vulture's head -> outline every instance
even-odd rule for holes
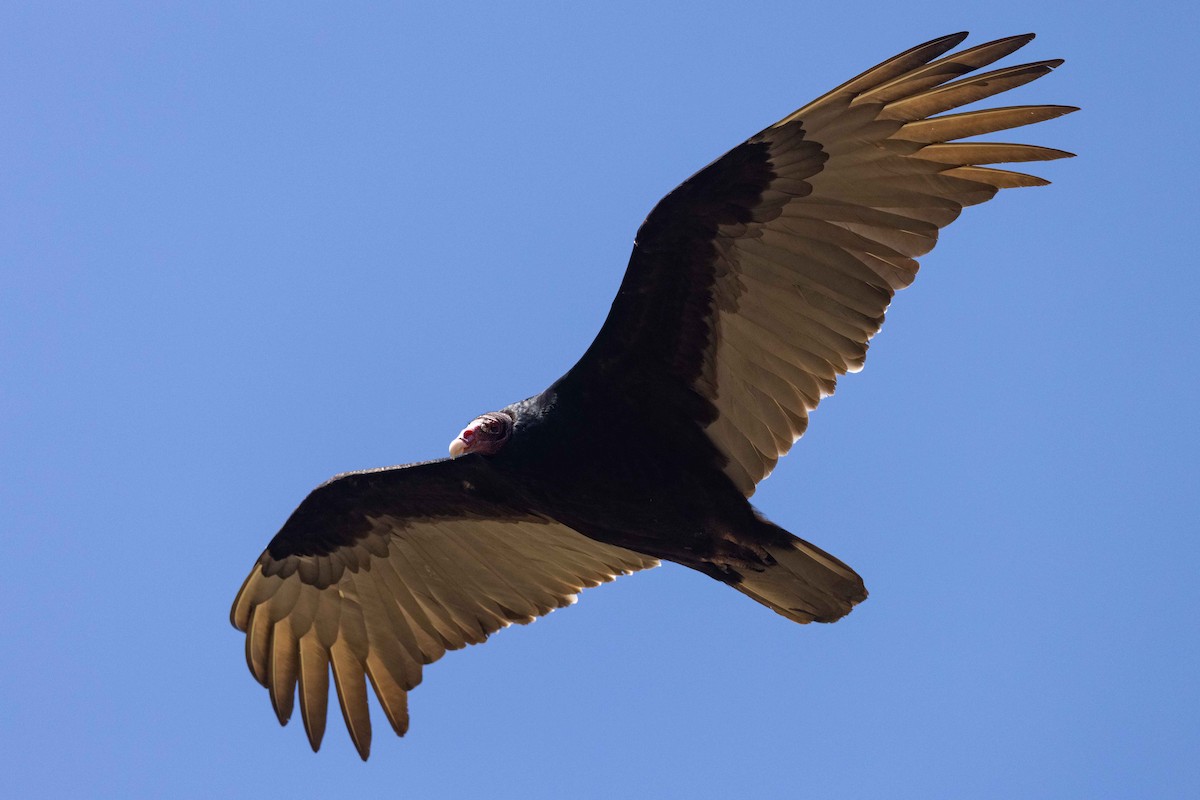
[[[514,419],[509,413],[501,411],[487,413],[476,418],[449,444],[449,454],[455,458],[470,453],[489,455],[498,452],[509,439],[513,428]]]

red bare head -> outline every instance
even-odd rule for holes
[[[469,453],[477,453],[488,455],[496,453],[507,441],[511,435],[513,424],[513,417],[505,411],[487,413],[476,418],[450,443],[449,450],[451,456],[456,458]]]

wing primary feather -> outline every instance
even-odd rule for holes
[[[360,758],[365,761],[369,756],[371,741],[371,728],[366,690],[365,665],[347,638],[339,636],[330,651],[336,692],[349,733]]]
[[[319,751],[325,730],[329,684],[329,657],[327,649],[317,640],[315,629],[299,638],[300,680],[299,698],[301,709],[301,715],[307,737],[314,752]]]
[[[268,686],[268,676],[267,664],[271,632],[271,623],[269,613],[265,608],[260,607],[252,610],[246,641],[246,656],[248,665],[252,674],[261,685]]]
[[[368,656],[366,664],[367,674],[391,727],[398,736],[404,736],[408,730],[409,720],[406,689],[396,680],[391,668],[387,666],[382,655],[373,649]]]
[[[299,673],[298,664],[298,644],[289,620],[283,619],[273,624],[272,643],[268,665],[268,687],[270,698],[280,724],[286,726],[292,714],[296,687]]]
[[[1034,187],[1049,185],[1050,181],[1042,178],[1024,173],[987,167],[972,167],[959,167],[949,170],[945,174],[970,180],[974,182],[985,183],[997,189]]]
[[[260,563],[256,563],[243,582],[236,595],[231,609],[230,620],[232,625],[239,631],[248,632],[253,605],[251,602],[250,597],[254,590],[251,585],[260,580],[261,568]]]
[[[905,123],[896,135],[897,138],[920,142],[942,142],[990,133],[1050,120],[1078,110],[1076,107],[1056,105],[1016,106],[964,112]]]

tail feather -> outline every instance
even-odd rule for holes
[[[749,568],[741,567],[736,572],[740,579],[726,580],[729,585],[780,614],[798,623],[819,622],[834,622],[849,613],[855,605],[865,599],[868,593],[860,576],[841,561],[802,539],[791,537],[790,543],[759,545],[768,557],[760,569],[755,565]]]

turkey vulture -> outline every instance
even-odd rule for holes
[[[640,228],[622,284],[598,336],[574,367],[542,393],[476,418],[451,442],[449,459],[343,474],[314,489],[272,539],[235,597],[231,622],[246,635],[246,655],[252,675],[266,687],[280,723],[288,723],[296,694],[310,745],[317,750],[325,730],[330,672],[348,730],[361,757],[367,759],[371,740],[367,680],[397,735],[408,730],[407,693],[421,681],[422,666],[513,623],[524,623],[573,602],[579,590],[669,560],[703,572],[795,622],[834,622],[868,596],[860,576],[838,559],[764,519],[747,499],[806,428],[809,413],[834,390],[838,375],[859,369],[894,293],[915,279],[917,260],[964,207],[988,200],[1001,188],[1044,185],[1045,179],[980,165],[1057,159],[1071,154],[1040,146],[958,140],[1051,119],[1077,109],[1049,104],[943,113],[1039,79],[1062,62],[1047,60],[968,75],[1029,43],[1033,34],[1006,38],[943,56],[967,36],[961,33],[932,40],[889,59],[758,133],[699,171],[660,201]]]

